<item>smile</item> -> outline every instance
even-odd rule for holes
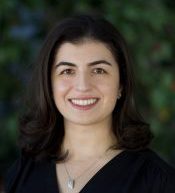
[[[91,99],[85,100],[75,99],[71,99],[71,101],[74,105],[75,104],[79,105],[84,106],[88,105],[93,104],[98,100],[96,99]]]
[[[69,100],[74,108],[81,110],[86,110],[90,109],[96,105],[99,99],[97,98],[93,98],[89,99],[71,99]]]

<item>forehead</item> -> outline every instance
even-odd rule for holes
[[[62,60],[68,60],[75,63],[80,62],[91,62],[94,60],[108,60],[113,63],[116,62],[112,53],[106,44],[102,43],[102,42],[90,40],[85,40],[87,41],[84,41],[77,43],[66,42],[62,44],[61,45],[56,51],[55,58],[55,63],[59,62]]]

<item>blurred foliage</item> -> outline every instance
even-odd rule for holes
[[[175,151],[174,147],[175,143],[175,85],[175,57],[174,59],[175,51],[175,1],[171,0],[153,0],[149,1],[135,0],[74,0],[51,0],[47,1],[39,0],[1,0],[0,7],[0,80],[1,87],[0,92],[0,123],[1,127],[0,138],[0,172],[2,173],[9,163],[14,160],[18,152],[16,145],[18,123],[17,118],[21,109],[20,103],[20,99],[26,88],[26,83],[30,77],[31,65],[33,64],[39,50],[46,35],[52,26],[62,18],[80,12],[94,12],[101,13],[119,29],[126,39],[129,45],[133,59],[133,64],[136,76],[136,97],[140,108],[146,120],[151,123],[152,130],[156,136],[152,146],[170,162],[175,165]]]

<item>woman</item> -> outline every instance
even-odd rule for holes
[[[6,193],[65,193],[69,192],[94,193],[167,193],[171,193],[175,192],[175,173],[174,169],[157,156],[158,155],[148,148],[152,137],[149,126],[141,117],[136,109],[133,93],[133,74],[128,52],[125,42],[119,32],[108,22],[104,19],[96,16],[86,15],[82,15],[66,19],[59,23],[49,34],[41,50],[39,58],[35,69],[29,101],[27,106],[28,110],[22,118],[20,123],[20,137],[19,142],[21,150],[21,156],[8,172],[6,183]]]

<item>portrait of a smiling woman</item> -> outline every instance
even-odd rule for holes
[[[115,27],[105,19],[96,15],[79,15],[61,20],[49,33],[42,47],[34,70],[28,97],[26,104],[26,110],[20,120],[19,135],[20,156],[7,172],[5,184],[6,193],[122,193],[175,193],[175,170],[150,148],[150,143],[153,137],[148,123],[146,123],[136,108],[134,96],[134,75],[128,49],[125,40]]]

